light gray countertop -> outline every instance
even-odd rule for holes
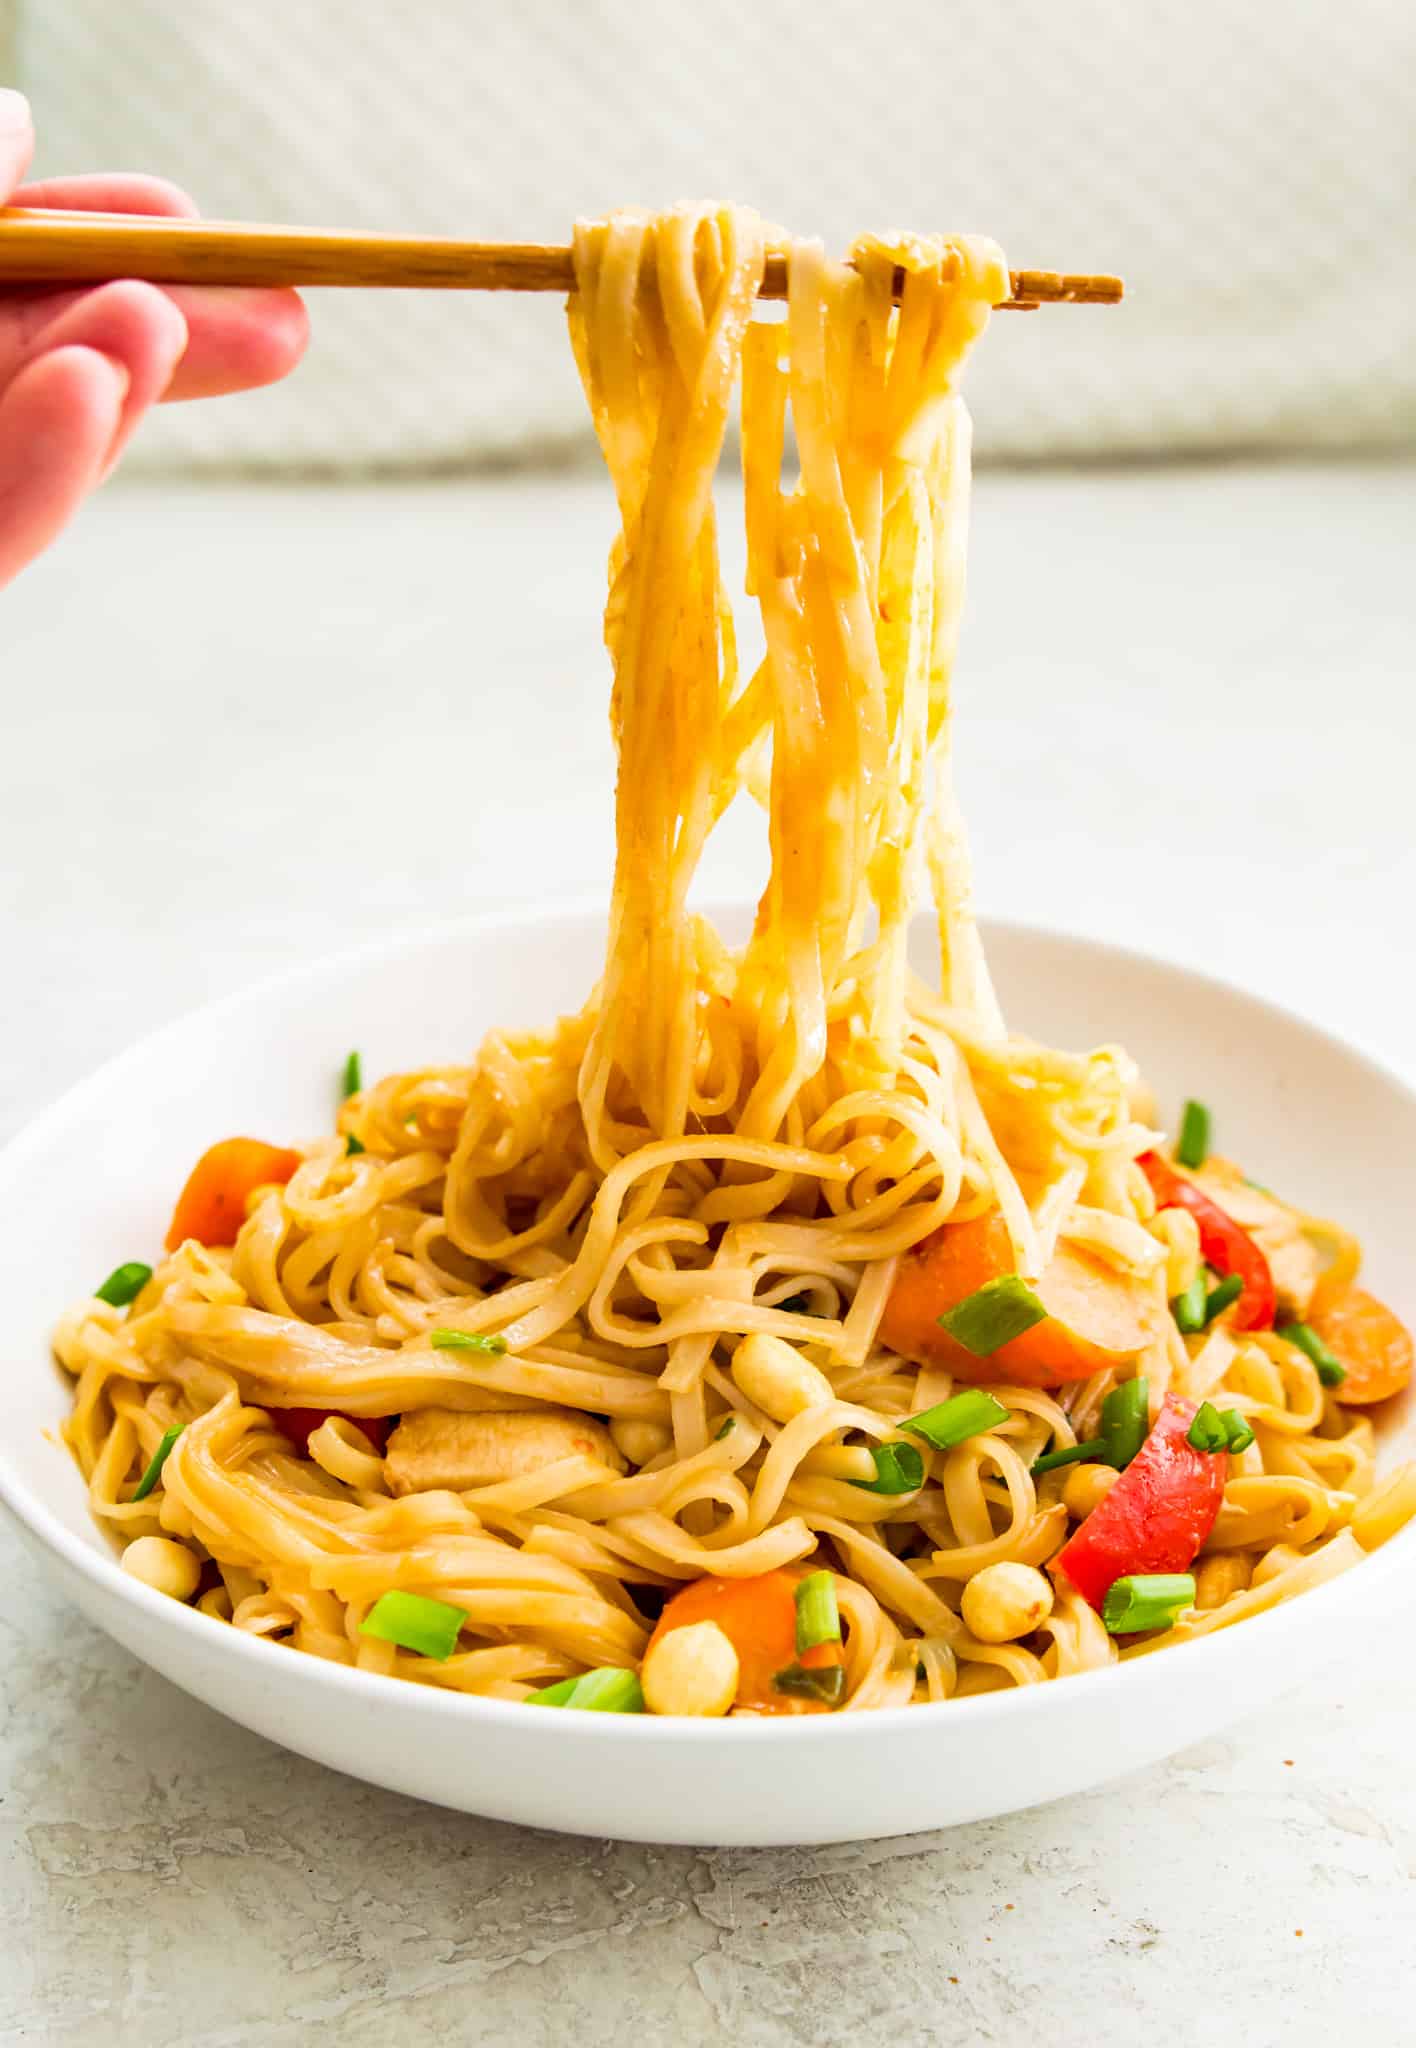
[[[352,2044],[838,2043],[1299,2044],[1345,2037],[1378,2048],[1416,2039],[1416,1780],[1409,1767],[1416,1647],[1395,1632],[1352,1669],[1331,1667],[1318,1640],[1285,1705],[1144,1774],[1057,1806],[933,1836],[828,1850],[703,1852],[535,1836],[375,1792],[276,1749],[185,1698],[79,1622],[0,1530],[0,2040],[275,2048],[324,2037]],[[341,491],[113,487],[53,554],[0,599],[0,988],[0,1138],[113,1049],[184,1008],[313,954],[485,904],[605,885],[611,856],[606,694],[597,623],[609,493],[590,478]],[[1416,725],[1409,600],[1416,484],[1411,468],[1229,468],[983,477],[977,495],[970,617],[959,675],[961,775],[985,910],[1138,944],[1199,963],[1291,1003],[1410,1072],[1416,1068],[1412,782]],[[706,880],[729,889],[754,875],[758,841],[744,817],[711,848]]]

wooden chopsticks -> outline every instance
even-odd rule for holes
[[[171,284],[567,292],[574,284],[570,249],[538,244],[491,243],[177,218],[14,208],[0,210],[0,284],[70,284],[129,278]],[[1029,310],[1045,303],[1115,304],[1124,294],[1119,277],[1028,270],[1011,273],[1012,296],[1000,303],[1003,309]],[[779,254],[768,257],[761,296],[778,299],[786,295],[786,257]]]

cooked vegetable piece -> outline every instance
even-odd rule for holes
[[[820,1703],[830,1708],[838,1706],[845,1696],[845,1671],[840,1665],[813,1667],[798,1661],[777,1673],[773,1681],[774,1690],[779,1694]]]
[[[1196,1597],[1196,1579],[1190,1574],[1129,1575],[1116,1580],[1107,1592],[1102,1608],[1103,1622],[1109,1633],[1118,1634],[1170,1628],[1184,1609],[1193,1605]]]
[[[938,1321],[948,1334],[975,1358],[986,1358],[1046,1319],[1047,1312],[1030,1287],[1016,1274],[1007,1274],[991,1280],[959,1304],[941,1314]]]
[[[1207,1400],[1201,1402],[1187,1432],[1187,1441],[1194,1449],[1211,1453],[1228,1448],[1228,1431],[1219,1411]]]
[[[882,1343],[919,1363],[945,1366],[967,1382],[1005,1382],[1035,1386],[1055,1386],[1128,1363],[1153,1335],[1150,1302],[1143,1287],[1079,1247],[1063,1243],[1032,1291],[1046,1313],[1043,1319],[983,1358],[966,1349],[939,1321],[993,1281],[1015,1275],[1011,1241],[999,1211],[993,1210],[969,1221],[947,1224],[902,1256],[880,1326]]]
[[[1064,1574],[1088,1602],[1099,1611],[1109,1586],[1118,1578],[1137,1574],[1182,1572],[1188,1568],[1211,1530],[1221,1505],[1228,1472],[1228,1453],[1196,1451],[1187,1439],[1196,1411],[1195,1403],[1170,1393],[1139,1453],[1053,1561],[1053,1569]]]
[[[1194,1217],[1200,1233],[1201,1254],[1220,1276],[1236,1275],[1242,1284],[1232,1323],[1237,1330],[1273,1327],[1276,1295],[1272,1275],[1263,1251],[1234,1218],[1195,1183],[1174,1168],[1157,1153],[1143,1154],[1138,1162],[1150,1182],[1158,1207],[1185,1207]]]
[[[467,1618],[465,1611],[447,1602],[400,1590],[392,1590],[379,1597],[360,1624],[360,1632],[440,1661],[445,1661],[455,1650],[460,1629]]]
[[[1237,1456],[1255,1442],[1255,1432],[1241,1412],[1234,1408],[1222,1410],[1220,1418],[1226,1429],[1228,1440],[1227,1448]]]
[[[350,1133],[346,1139],[346,1156],[357,1156],[365,1154],[366,1148],[357,1135]]]
[[[634,1671],[616,1667],[601,1667],[530,1695],[524,1703],[548,1706],[560,1706],[585,1711],[625,1713],[641,1713],[646,1709],[639,1677]]]
[[[347,1056],[342,1075],[342,1096],[346,1099],[360,1092],[362,1087],[361,1056],[358,1050],[351,1050]]]
[[[796,1650],[799,1655],[821,1643],[841,1641],[841,1629],[833,1572],[821,1570],[809,1574],[798,1583],[796,1590]]]
[[[132,1496],[132,1501],[140,1501],[146,1498],[156,1486],[168,1457],[185,1425],[173,1425],[165,1431],[152,1457],[140,1478]]]
[[[164,1245],[171,1252],[191,1238],[206,1246],[233,1246],[246,1217],[250,1197],[262,1186],[287,1184],[302,1162],[301,1153],[250,1138],[236,1137],[220,1141],[200,1157],[179,1197]]]
[[[507,1350],[507,1340],[502,1334],[469,1332],[448,1328],[434,1328],[430,1334],[430,1344],[434,1349],[463,1350],[490,1356],[503,1356]]]
[[[1196,1334],[1204,1329],[1208,1313],[1208,1290],[1204,1268],[1200,1269],[1181,1295],[1176,1297],[1171,1306],[1177,1327],[1184,1334]]]
[[[127,1307],[140,1293],[152,1276],[152,1268],[145,1263],[133,1261],[119,1265],[95,1291],[95,1298],[115,1307]]]
[[[567,1705],[581,1679],[578,1675],[560,1681],[529,1694],[523,1704],[555,1707]]]
[[[1101,1410],[1101,1432],[1099,1437],[1041,1455],[1030,1468],[1034,1477],[1069,1464],[1098,1458],[1118,1471],[1124,1469],[1138,1453],[1145,1439],[1149,1425],[1149,1390],[1147,1376],[1141,1375],[1112,1388],[1104,1398]]]
[[[947,1450],[991,1429],[1008,1419],[1010,1411],[984,1389],[968,1388],[923,1412],[901,1422],[899,1426],[903,1431],[916,1435],[936,1449]]]
[[[1203,1165],[1209,1150],[1211,1119],[1207,1106],[1192,1099],[1186,1101],[1183,1107],[1180,1130],[1175,1149],[1178,1162],[1187,1168],[1196,1169]]]
[[[646,1660],[663,1637],[676,1628],[712,1620],[736,1650],[740,1667],[735,1708],[762,1715],[811,1713],[829,1710],[844,1694],[843,1650],[839,1641],[822,1641],[797,1653],[797,1589],[801,1575],[783,1569],[745,1579],[707,1577],[689,1583],[667,1603],[646,1649]]]
[[[897,1495],[917,1491],[924,1483],[924,1465],[920,1452],[912,1445],[886,1442],[869,1446],[876,1473],[874,1481],[854,1480],[848,1482],[864,1490],[884,1495]]]
[[[1387,1399],[1407,1386],[1413,1371],[1413,1345],[1410,1331],[1387,1306],[1363,1289],[1350,1287],[1311,1313],[1310,1327],[1329,1348],[1345,1372],[1337,1397],[1345,1405],[1363,1406]]]
[[[1237,1274],[1231,1273],[1223,1278],[1216,1286],[1207,1293],[1205,1307],[1205,1328],[1236,1302],[1243,1292],[1243,1282]]]
[[[309,1437],[328,1419],[335,1417],[349,1421],[366,1436],[373,1453],[383,1456],[389,1432],[395,1421],[395,1417],[366,1417],[350,1415],[341,1410],[328,1408],[271,1408],[267,1410],[274,1425],[305,1455],[309,1456]]]
[[[1291,1322],[1278,1326],[1277,1334],[1303,1351],[1315,1366],[1321,1385],[1334,1389],[1340,1386],[1346,1378],[1346,1369],[1317,1331],[1304,1322]]]

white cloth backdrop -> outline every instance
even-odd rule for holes
[[[1017,265],[1123,270],[1133,290],[1125,311],[1051,310],[1000,320],[972,385],[981,451],[1017,458],[1165,450],[1391,445],[1416,438],[1416,4],[1403,0],[940,0],[486,0],[10,0],[13,71],[37,104],[44,171],[108,164],[165,169],[218,215],[486,236],[563,239],[576,213],[706,194],[749,197],[768,217],[841,243],[863,226],[979,227],[996,235]],[[290,386],[222,407],[172,408],[141,443],[148,465],[299,470],[446,467],[564,451],[586,433],[557,301],[329,292],[317,300],[315,349]]]

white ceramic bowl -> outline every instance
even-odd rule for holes
[[[240,1130],[285,1140],[328,1127],[334,1074],[349,1044],[362,1047],[366,1073],[466,1057],[487,1025],[538,1023],[579,1004],[601,964],[602,910],[495,916],[319,964],[193,1015],[125,1053],[43,1115],[0,1158],[0,1328],[8,1374],[0,1497],[85,1614],[143,1660],[207,1703],[285,1746],[372,1782],[475,1813],[577,1833],[690,1844],[796,1844],[906,1833],[1008,1811],[1091,1785],[1171,1752],[1274,1696],[1321,1658],[1341,1657],[1416,1594],[1416,1532],[1409,1531],[1344,1577],[1254,1621],[1122,1668],[949,1705],[775,1722],[694,1723],[530,1710],[360,1674],[241,1635],[151,1591],[122,1573],[56,1433],[69,1397],[46,1342],[57,1313],[123,1259],[152,1255],[190,1162],[213,1139]],[[1119,1040],[1133,1051],[1169,1111],[1189,1093],[1215,1106],[1224,1150],[1313,1209],[1343,1218],[1363,1234],[1373,1287],[1415,1318],[1416,1097],[1392,1075],[1294,1017],[1198,974],[1087,941],[1006,926],[989,931],[990,958],[1014,1025],[1066,1048]],[[1413,1454],[1411,1402],[1382,1421],[1386,1457]]]

